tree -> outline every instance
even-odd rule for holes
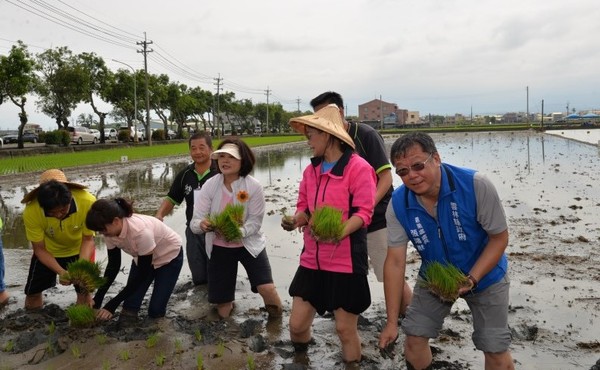
[[[33,92],[36,79],[34,72],[35,63],[28,51],[26,45],[19,41],[17,45],[13,45],[7,56],[0,56],[0,105],[8,99],[20,109],[19,118],[20,123],[18,129],[18,148],[22,149],[24,147],[22,137],[24,127],[28,120],[28,116],[25,109],[26,100],[26,95]]]
[[[170,84],[168,75],[163,74],[159,75],[149,75],[149,89],[151,94],[150,101],[150,106],[156,113],[163,123],[165,136],[168,132],[168,127],[169,117],[166,111],[169,107],[169,98],[171,95],[170,90],[179,88],[177,84]]]
[[[87,79],[82,66],[77,59],[67,47],[59,47],[55,49],[49,49],[45,51],[37,56],[37,67],[41,74],[41,78],[35,89],[39,96],[37,106],[42,112],[55,119],[58,128],[67,128],[69,125],[69,117],[78,104],[87,98],[85,89]]]
[[[141,106],[134,101],[138,97],[134,87],[134,78],[136,78],[136,86],[137,84],[137,72],[135,76],[127,70],[123,69],[119,69],[116,73],[113,74],[106,92],[106,97],[109,103],[113,104],[113,110],[110,114],[117,119],[121,119],[127,122],[127,128],[131,129],[134,120],[140,115],[135,112],[136,108]]]
[[[195,123],[195,130],[197,133],[199,129],[198,124],[199,121],[202,121],[203,125],[203,130],[208,133],[207,124],[210,128],[210,132],[212,133],[214,128],[212,122],[208,122],[205,118],[205,114],[211,112],[211,109],[214,98],[213,94],[209,91],[203,90],[199,87],[195,87],[190,90],[189,93],[195,99],[197,103],[193,112],[190,117]]]
[[[95,96],[105,101],[108,101],[108,94],[112,78],[112,73],[106,66],[104,60],[100,57],[93,53],[82,53],[78,55],[79,62],[83,69],[85,77],[85,96],[84,101],[90,104],[94,112],[99,117],[98,127],[100,134],[100,142],[105,143],[104,127],[105,129],[105,119],[109,112],[101,112],[96,106],[94,98]]]
[[[95,122],[93,118],[93,115],[89,113],[88,114],[82,113],[80,114],[79,114],[76,121],[80,126],[84,126],[90,128]]]

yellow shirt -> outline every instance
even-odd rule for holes
[[[74,256],[79,254],[83,236],[93,236],[94,232],[88,229],[85,224],[86,217],[89,210],[96,199],[94,196],[85,190],[79,189],[71,189],[73,199],[69,213],[65,219],[61,220],[54,217],[47,217],[36,199],[27,204],[23,213],[26,235],[27,239],[32,242],[39,242],[44,241],[47,251],[55,257],[67,257]]]

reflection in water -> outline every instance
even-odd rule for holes
[[[543,176],[545,172],[555,173],[567,168],[575,161],[592,165],[588,173],[600,173],[597,162],[598,151],[592,146],[550,135],[530,131],[526,132],[432,134],[444,162],[477,169],[489,175],[495,183],[504,197],[508,197],[518,189],[512,189],[527,176]],[[66,172],[69,180],[88,185],[91,193],[98,198],[122,196],[133,200],[137,212],[153,215],[168,190],[175,175],[189,163],[189,157],[159,159],[153,163],[128,163],[86,174]],[[255,152],[257,160],[253,174],[265,187],[272,187],[279,192],[276,197],[288,199],[295,204],[297,186],[305,166],[309,163],[311,152],[306,145],[293,145],[289,147],[282,146],[269,150],[262,149]],[[3,186],[0,190],[0,214],[5,222],[4,239],[4,248],[27,248],[28,244],[25,237],[22,216],[23,206],[20,201],[26,192],[36,186],[38,176],[25,175],[17,186]],[[567,181],[564,177],[544,179],[545,186],[562,187],[560,181]],[[386,139],[387,154],[395,138]],[[177,225],[186,223],[182,217],[173,221]],[[400,179],[394,175],[394,186],[400,185]],[[527,198],[522,193],[514,197]],[[521,185],[521,192],[527,190]]]

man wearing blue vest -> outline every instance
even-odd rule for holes
[[[485,370],[498,369],[515,369],[509,349],[510,335],[508,324],[509,282],[506,275],[508,262],[505,253],[508,242],[508,232],[505,214],[495,187],[484,175],[472,170],[443,163],[432,138],[424,133],[416,132],[403,135],[392,145],[390,158],[396,172],[404,184],[394,191],[386,215],[388,231],[388,252],[384,268],[384,284],[387,312],[387,323],[380,336],[379,346],[383,348],[394,341],[398,332],[397,321],[405,276],[407,244],[410,240],[422,258],[418,279],[423,280],[426,265],[435,261],[456,266],[468,277],[468,285],[457,292],[461,298],[465,299],[472,313],[474,331],[472,338],[476,348],[485,354]],[[422,286],[418,281],[413,291],[413,297],[401,326],[406,336],[404,344],[405,357],[408,369],[430,369],[433,361],[428,339],[437,337],[445,318],[450,312],[453,302],[445,302]]]

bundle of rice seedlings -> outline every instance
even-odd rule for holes
[[[91,293],[104,284],[105,280],[101,275],[100,263],[95,263],[85,259],[80,259],[67,265],[67,272],[65,278],[71,281],[71,283],[80,288],[82,293]]]
[[[70,321],[70,325],[74,327],[79,327],[81,328],[86,327],[90,327],[95,321],[95,313],[93,309],[86,305],[73,305],[68,307],[66,311],[66,315]]]
[[[324,206],[315,209],[311,218],[312,222],[311,231],[314,237],[319,241],[335,243],[339,242],[342,238],[344,227],[342,220],[342,211],[333,207],[328,206]]]
[[[241,240],[242,236],[240,227],[243,223],[244,206],[241,204],[228,204],[221,213],[210,215],[208,219],[211,223],[215,231],[222,235],[225,240],[229,242]]]
[[[425,276],[425,281],[422,283],[424,287],[444,301],[453,302],[459,297],[458,292],[461,287],[469,286],[469,280],[463,272],[455,266],[451,264],[445,264],[435,261],[427,264],[424,272]]]

